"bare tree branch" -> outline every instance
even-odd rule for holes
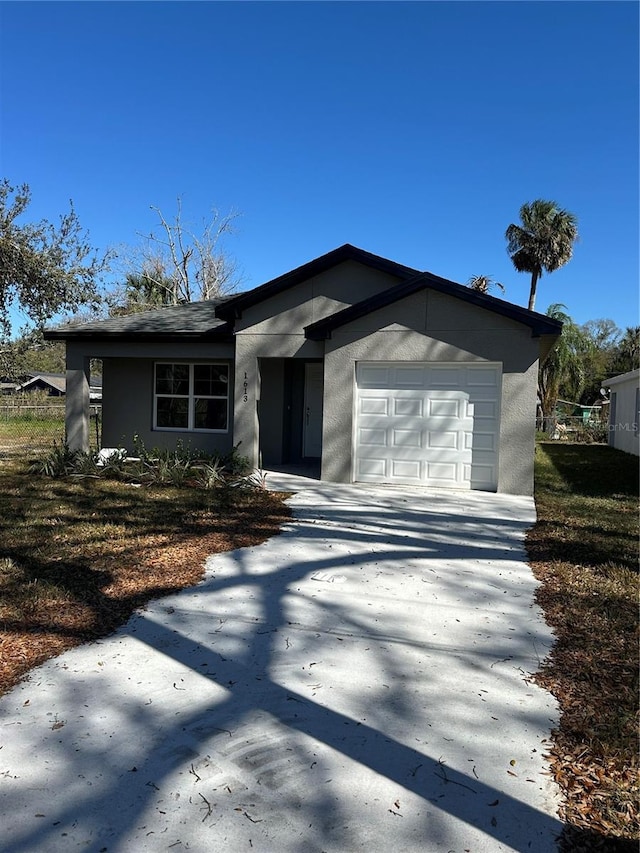
[[[150,206],[159,219],[159,231],[140,236],[142,241],[126,263],[127,272],[124,288],[124,301],[132,310],[211,299],[235,290],[241,281],[235,260],[228,254],[224,245],[226,238],[234,233],[234,223],[239,214],[233,211],[224,215],[214,208],[208,221],[203,221],[202,229],[197,232],[184,222],[182,199],[178,196],[175,216],[170,221],[158,206]]]

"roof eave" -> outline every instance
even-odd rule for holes
[[[532,331],[532,336],[551,335],[559,336],[562,330],[561,322],[489,295],[478,293],[462,285],[452,282],[430,273],[420,273],[408,281],[380,293],[375,296],[345,308],[331,315],[305,327],[305,337],[311,340],[324,340],[329,339],[334,329],[402,299],[414,293],[427,288],[461,299],[482,308],[507,317],[530,327]]]
[[[350,260],[362,263],[383,272],[387,272],[404,280],[412,279],[419,271],[369,252],[349,244],[345,244],[329,252],[255,288],[230,299],[216,307],[215,312],[218,318],[230,321],[242,318],[243,310],[339,264]]]
[[[629,381],[640,379],[640,368],[636,368],[622,374],[618,374],[603,381],[603,385],[615,385]]]
[[[226,327],[202,332],[190,331],[150,332],[132,331],[128,332],[84,331],[78,331],[51,330],[44,333],[45,340],[68,340],[77,341],[81,340],[102,341],[170,342],[183,341],[212,341],[229,342],[234,340],[233,335],[230,329]]]

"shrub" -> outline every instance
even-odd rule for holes
[[[200,487],[208,490],[220,485],[224,480],[221,461],[217,460],[203,463],[195,468],[195,482]]]
[[[240,456],[236,446],[227,454],[207,454],[193,451],[179,442],[174,449],[155,449],[148,451],[137,434],[133,440],[137,456],[129,459],[124,449],[104,449],[98,452],[86,452],[70,449],[67,444],[55,445],[44,458],[36,460],[31,466],[30,472],[55,479],[69,476],[118,479],[125,482],[149,485],[163,485],[181,488],[192,486],[215,492],[216,501],[226,506],[233,500],[232,493],[241,489],[265,489],[266,475],[261,471],[251,471],[247,458]]]
[[[82,462],[81,458],[84,454],[80,451],[75,450],[71,450],[67,444],[58,445],[54,443],[53,448],[45,456],[34,461],[29,468],[30,473],[34,473],[53,478],[58,478],[67,476],[77,470],[78,465]]]

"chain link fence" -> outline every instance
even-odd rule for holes
[[[18,398],[0,398],[0,456],[21,455],[40,450],[49,450],[55,444],[62,445],[65,440],[65,410],[64,399],[34,402]],[[89,436],[91,447],[95,449],[101,447],[101,406],[93,404],[90,408],[91,419]]]
[[[555,415],[551,417],[539,417],[536,422],[536,428],[539,433],[544,433],[546,439],[586,443],[607,443],[608,437],[608,420],[599,418],[578,416]]]

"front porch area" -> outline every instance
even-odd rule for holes
[[[321,360],[307,360],[295,358],[259,358],[260,389],[257,404],[260,464],[266,468],[291,472],[319,478],[322,452],[323,404],[323,364]]]

